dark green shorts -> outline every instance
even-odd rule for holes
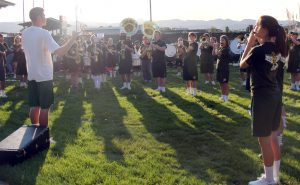
[[[33,80],[28,82],[29,100],[29,106],[32,107],[41,107],[41,109],[49,109],[50,107],[54,102],[53,83],[53,81],[51,80],[49,81],[37,82]]]
[[[276,131],[278,129],[280,122],[282,106],[282,96],[278,89],[278,92],[272,93],[256,93],[258,94],[252,96],[252,130],[253,136],[258,137],[266,137],[271,135],[272,131]]]

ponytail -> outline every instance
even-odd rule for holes
[[[287,38],[286,33],[283,27],[279,25],[277,20],[273,17],[271,16],[265,15],[260,17],[259,21],[262,27],[267,29],[269,33],[268,33],[270,38],[274,37],[276,38],[275,45],[276,52],[277,54],[279,53],[284,57],[286,57],[288,55],[287,44]]]
[[[276,37],[275,46],[276,44],[276,50],[280,53],[281,53],[282,56],[285,57],[288,55],[287,44],[287,38],[286,33],[283,27],[279,25],[278,26],[278,31]]]

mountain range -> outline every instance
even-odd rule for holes
[[[218,19],[206,21],[200,20],[187,20],[174,19],[170,20],[164,20],[156,21],[160,28],[164,27],[190,29],[209,29],[213,27],[219,29],[224,30],[228,26],[230,30],[234,31],[236,30],[241,31],[239,30],[244,30],[250,25],[254,25],[256,21],[256,20],[249,19],[245,19],[240,21],[228,19]],[[0,32],[9,32],[16,33],[18,32],[23,28],[17,24],[21,22],[0,22]],[[101,26],[119,26],[119,23],[111,23],[89,22],[90,23],[85,23],[88,27],[92,27],[95,28]],[[279,21],[279,22],[282,26],[286,26],[288,25],[288,21],[286,20],[284,21]],[[70,22],[69,24],[73,25],[70,29],[74,29],[75,22]],[[140,20],[139,23],[143,23]]]

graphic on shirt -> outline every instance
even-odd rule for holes
[[[280,54],[276,55],[273,51],[271,55],[265,55],[265,60],[272,64],[271,71],[273,71],[277,69],[278,67],[278,62],[281,58],[281,55]]]

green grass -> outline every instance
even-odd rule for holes
[[[200,87],[201,92],[195,97],[186,95],[183,81],[175,75],[175,70],[170,70],[168,74],[168,85],[167,93],[163,94],[154,91],[155,84],[143,85],[140,78],[134,78],[131,92],[118,90],[121,83],[119,79],[107,82],[99,92],[93,90],[91,81],[86,81],[85,88],[77,92],[70,90],[69,83],[57,76],[55,80],[55,103],[51,112],[50,124],[51,134],[57,142],[45,151],[16,166],[0,165],[0,180],[7,182],[12,185],[28,185],[32,184],[49,185],[69,184],[73,185],[94,184],[148,184],[180,184],[184,185],[201,184],[247,184],[248,180],[253,180],[263,172],[262,161],[258,158],[259,148],[256,138],[251,136],[250,117],[246,109],[250,103],[249,93],[240,87],[237,68],[232,68],[230,86],[234,88],[230,94],[230,102],[224,104],[218,99],[220,95],[219,88],[204,84],[201,76]],[[300,184],[300,93],[289,90],[288,80],[286,79],[284,100],[287,112],[287,128],[285,132],[281,176],[281,184]],[[27,90],[20,89],[12,82],[7,88],[9,99],[0,101],[0,139],[4,138],[23,124],[29,124],[27,98]]]

